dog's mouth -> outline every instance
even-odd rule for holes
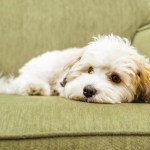
[[[80,101],[84,101],[84,98],[83,97],[75,96],[70,98],[73,100]]]
[[[71,99],[76,101],[80,101],[90,103],[94,102],[92,100],[92,98],[88,98],[83,96],[84,97],[78,96],[74,96],[72,97],[68,97]]]

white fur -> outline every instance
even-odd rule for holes
[[[127,39],[112,35],[107,36],[103,36],[95,37],[93,41],[86,46],[82,48],[71,48],[63,51],[59,51],[47,52],[37,57],[32,59],[23,66],[19,71],[19,76],[15,78],[11,78],[1,77],[0,82],[0,93],[15,94],[26,95],[38,95],[37,92],[42,90],[42,95],[47,95],[45,96],[53,95],[52,91],[55,90],[59,92],[60,96],[66,97],[66,98],[84,101],[90,102],[107,103],[111,103],[132,102],[136,94],[137,87],[135,87],[132,83],[133,78],[136,76],[136,72],[141,69],[140,66],[147,64],[147,60],[144,57],[137,53],[136,48],[132,47]],[[95,95],[87,99],[83,94],[83,88],[87,85],[93,85],[97,91]],[[113,83],[108,79],[108,75],[115,72],[120,75],[123,84],[117,84]],[[83,68],[88,65],[94,68],[93,74],[88,74],[88,72],[80,71]],[[68,80],[70,78],[72,79],[68,81],[63,88],[60,84],[66,76]],[[36,94],[32,94],[31,89],[37,90]],[[137,65],[137,62],[142,65]]]

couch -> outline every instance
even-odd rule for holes
[[[79,102],[59,97],[31,96],[5,95],[0,93],[0,150],[150,150],[150,105],[147,103],[99,104]],[[150,0],[73,0],[27,0],[23,1],[19,0],[0,0],[0,71],[5,75],[13,74],[17,76],[17,70],[27,61],[33,57],[38,55],[48,50],[58,49],[62,49],[70,47],[81,47],[85,45],[90,41],[92,36],[112,33],[129,38],[134,46],[139,49],[139,52],[150,58]]]

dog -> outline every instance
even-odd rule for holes
[[[19,71],[19,75],[15,78],[11,77],[7,78],[1,76],[0,81],[0,93],[13,94],[25,95],[34,96],[59,96],[79,101],[99,103],[116,103],[145,102],[149,101],[150,95],[150,66],[148,58],[142,55],[137,52],[136,48],[131,45],[128,39],[117,36],[112,34],[107,36],[105,35],[92,38],[94,40],[84,47],[80,48],[72,48],[66,49],[62,51],[49,51],[39,56],[32,59],[23,66]]]

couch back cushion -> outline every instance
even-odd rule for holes
[[[6,73],[14,73],[27,61],[33,57],[38,55],[48,50],[59,49],[63,49],[69,47],[79,47],[83,46],[88,43],[91,39],[91,37],[100,34],[108,34],[112,33],[127,37],[132,41],[140,27],[150,24],[150,0],[121,0],[123,1],[117,0],[114,1],[110,0],[76,0],[72,1],[68,0],[27,0],[23,1],[17,0],[1,0],[0,3],[0,66],[0,72]],[[140,46],[145,43],[144,39],[140,40],[135,40],[138,46],[144,51],[148,49],[150,41],[150,33],[147,40],[149,40],[148,45],[144,45],[144,49]],[[138,44],[139,42],[143,44]]]

